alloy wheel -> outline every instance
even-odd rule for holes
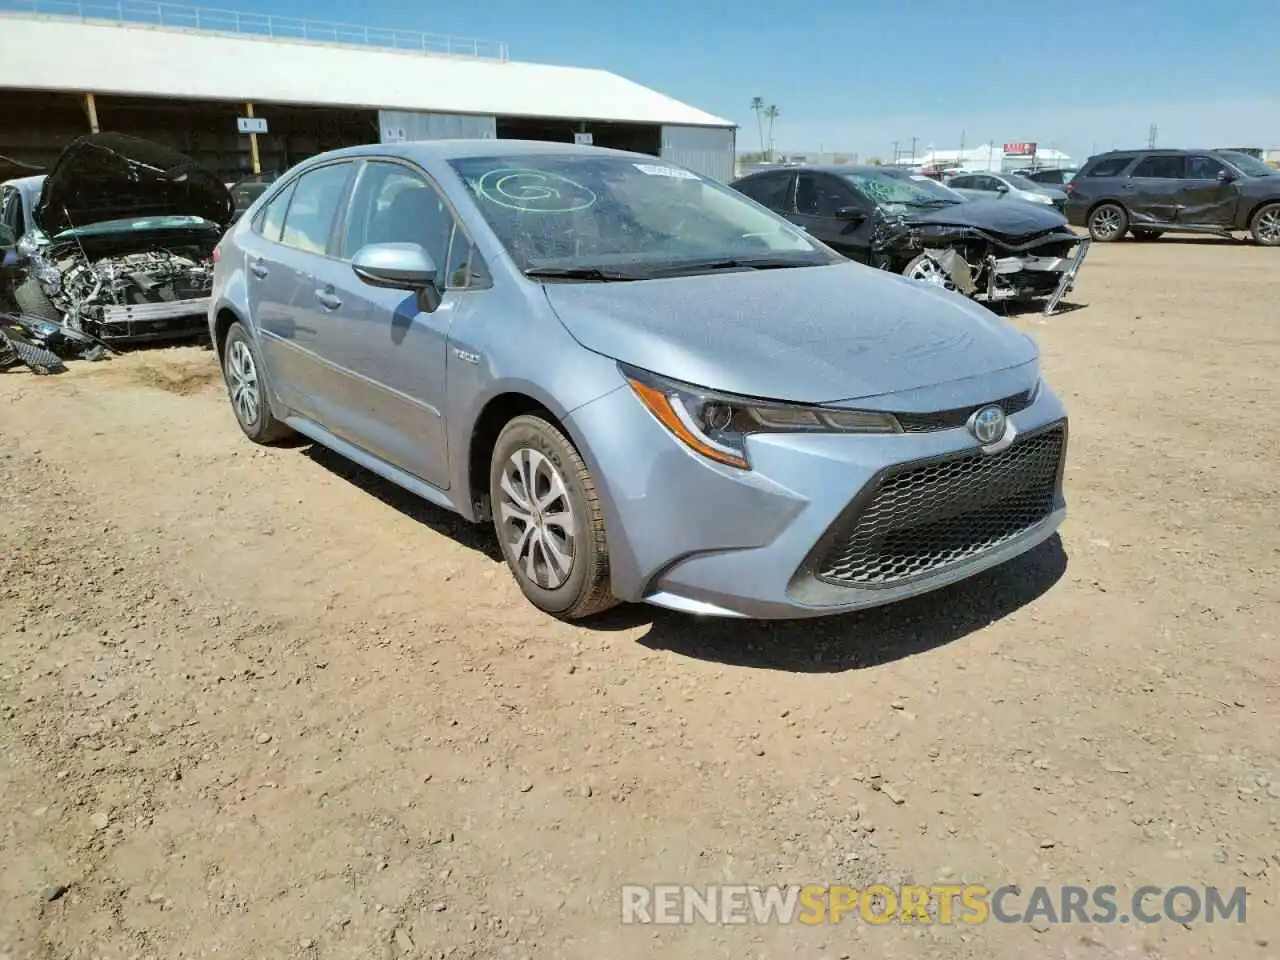
[[[1280,244],[1280,207],[1272,207],[1261,214],[1257,219],[1256,228],[1258,238],[1265,244]]]
[[[253,356],[246,343],[241,340],[234,340],[230,346],[227,363],[230,397],[237,415],[245,426],[250,428],[257,424],[261,408],[260,383]]]
[[[1094,213],[1091,226],[1095,235],[1100,239],[1111,239],[1118,234],[1122,226],[1120,211],[1116,207],[1107,206],[1100,209]]]
[[[927,256],[920,258],[907,274],[909,279],[932,284],[950,290],[954,289],[954,285],[946,271],[935,261]]]
[[[563,478],[552,461],[539,451],[528,447],[521,447],[511,454],[504,466],[500,481],[499,528],[513,563],[532,583],[545,590],[556,590],[569,579],[575,560],[575,519],[573,506]]]

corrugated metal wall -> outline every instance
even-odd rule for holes
[[[661,156],[707,176],[726,183],[734,179],[735,149],[735,130],[731,128],[719,128],[663,125],[661,137]]]
[[[492,116],[381,110],[379,116],[382,143],[406,141],[463,138],[486,138],[491,139],[496,137],[496,118]]]

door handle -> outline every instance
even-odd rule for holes
[[[321,305],[327,309],[331,310],[335,310],[341,307],[342,301],[337,295],[330,291],[322,289],[316,289],[315,294],[316,298]]]
[[[263,261],[260,258],[251,262],[249,268],[251,273],[260,279],[266,277],[269,272]]]

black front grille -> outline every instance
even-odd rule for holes
[[[986,404],[982,404],[929,413],[894,413],[904,432],[911,433],[931,432],[964,426],[972,414]],[[995,401],[1003,410],[1007,417],[1028,407],[1032,400],[1034,393],[1032,389]]]
[[[1019,438],[1007,449],[991,456],[976,452],[891,468],[860,497],[851,517],[842,518],[816,566],[817,577],[830,583],[853,586],[887,586],[932,573],[1008,542],[1052,514],[1066,443],[1066,424],[1060,423],[1046,430]]]

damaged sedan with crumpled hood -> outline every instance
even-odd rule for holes
[[[105,342],[133,342],[197,335],[204,331],[211,283],[213,250],[233,216],[234,205],[225,184],[186,155],[159,144],[112,132],[81,137],[66,148],[48,175],[5,183],[5,212],[13,202],[23,207],[17,216],[5,216],[13,235],[13,256],[5,259],[10,298],[22,314],[57,323]]]
[[[970,200],[926,176],[899,169],[869,166],[838,165],[756,173],[733,183],[734,188],[787,217],[812,235],[851,259],[953,290],[985,303],[1044,300],[1044,313],[1051,314],[1071,288],[1089,247],[1089,240],[1075,235],[1063,215],[1051,207],[1014,200]]]

